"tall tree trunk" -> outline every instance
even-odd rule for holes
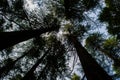
[[[102,67],[100,67],[100,65],[96,62],[94,58],[92,58],[92,57],[87,51],[79,42],[80,41],[78,41],[76,36],[71,35],[70,34],[69,39],[73,44],[76,49],[77,53],[77,55],[78,55],[81,62],[83,68],[86,76],[87,78],[87,80],[112,80],[112,78],[104,71]]]
[[[18,61],[24,57],[28,54],[32,52],[31,51],[33,52],[33,48],[32,47],[29,51],[25,52],[22,56],[18,58],[14,61],[10,63],[9,63],[4,66],[0,68],[0,78],[8,74],[9,71],[14,68],[15,65],[17,61]],[[38,50],[34,51],[34,53],[38,52],[36,51]]]
[[[36,64],[32,66],[32,67],[26,74],[22,79],[23,80],[34,80],[32,78],[34,74],[34,72],[35,70],[42,61],[49,51],[49,49],[39,60],[35,63]]]
[[[2,50],[6,48],[10,47],[18,43],[29,39],[40,35],[40,34],[52,31],[56,30],[56,28],[59,29],[56,27],[50,27],[46,28],[42,28],[38,30],[28,30],[20,31],[6,32],[0,32],[0,50]]]
[[[0,78],[3,77],[8,74],[8,72],[15,66],[12,66],[16,63],[14,61],[10,63],[9,63],[4,66],[0,68]]]

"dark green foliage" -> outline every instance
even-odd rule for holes
[[[0,7],[4,7],[4,6],[8,5],[7,0],[0,0]]]
[[[30,59],[34,58],[38,58],[40,55],[40,50],[42,49],[38,49],[41,47],[33,44],[34,45],[29,52],[29,54],[27,54],[27,57],[32,58]]]
[[[104,45],[104,49],[108,50],[112,50],[113,48],[116,49],[114,48],[119,46],[116,46],[120,43],[119,42],[116,37],[111,37],[109,38],[105,41],[103,47]]]
[[[44,50],[44,47],[46,43],[44,39],[44,37],[43,39],[40,35],[39,37],[35,37],[33,41],[33,45],[34,45],[32,49],[28,55],[26,55],[30,58],[32,58],[36,57],[36,58],[40,56],[41,55],[41,51]]]
[[[89,9],[93,8],[98,4],[99,0],[86,0],[88,1],[84,0],[80,1],[82,0],[64,0],[65,14],[66,18],[69,19],[79,19],[80,22],[83,18],[84,19],[83,13],[84,11],[88,11]]]
[[[105,21],[106,22],[110,20],[111,20],[111,16],[110,9],[107,7],[105,7],[100,15],[99,19],[103,22]]]
[[[54,26],[52,27],[57,27],[56,31],[58,31],[60,27],[60,20],[59,22],[58,18],[55,17],[51,14],[49,14],[45,16],[43,20],[45,22],[43,22],[45,26],[45,27],[49,27]],[[42,27],[44,27],[43,25]]]
[[[8,55],[12,52],[13,48],[14,47],[8,47],[10,48],[6,48],[5,51],[7,54]]]
[[[108,57],[113,60],[113,66],[112,64],[113,68],[114,70],[115,68],[116,73],[114,76],[114,77],[118,78],[119,76],[118,77],[119,73],[117,72],[118,70],[119,72],[120,62],[119,50],[120,52],[119,46],[119,42],[115,36],[113,37],[111,37],[105,40],[102,35],[97,33],[93,33],[93,34],[89,36],[86,40],[86,46],[89,51],[90,51],[93,56],[94,56],[98,53],[94,53],[98,51],[99,51],[104,55]],[[99,57],[98,55],[97,57]],[[116,68],[117,70],[116,72]]]
[[[4,31],[3,30],[3,27],[2,27],[5,22],[4,18],[0,16],[0,32]]]
[[[75,27],[74,27],[73,31],[72,29],[74,35],[78,36],[79,38],[80,36],[81,41],[83,37],[87,32],[90,28],[90,26],[79,25]]]
[[[8,74],[8,72],[12,69],[14,65],[11,64],[14,64],[13,60],[9,58],[8,59],[4,61],[5,65],[6,66],[1,67],[0,70],[0,78],[3,77]]]
[[[0,17],[0,26],[4,25],[2,24],[5,23],[5,19],[4,21],[3,17]]]
[[[81,80],[79,76],[74,73],[71,79],[72,80]]]
[[[10,58],[9,59],[3,63],[7,62],[4,66],[1,67],[0,69],[0,77],[3,77],[6,76],[10,72],[10,70],[15,69],[15,64],[16,64],[16,62],[18,62],[18,60],[19,60],[23,58],[27,55],[28,58],[30,59],[31,55],[33,59],[34,57],[37,57],[37,58],[41,56],[41,54],[39,54],[44,52],[41,52],[45,47],[44,46],[45,46],[45,43],[44,40],[41,40],[42,38],[39,37],[38,36],[41,35],[39,34],[39,35],[36,35],[36,34],[33,37],[35,37],[34,42],[33,42],[35,46],[32,49],[30,49],[30,51],[26,53],[23,53],[23,55],[15,60],[14,60]],[[23,21],[23,19],[25,19],[27,17],[26,14],[24,13],[24,10],[23,10],[23,3],[22,0],[15,0],[15,1],[12,1],[13,3],[12,3],[12,7],[9,7],[7,0],[0,0],[0,9],[2,9],[1,11],[2,11],[3,14],[5,15],[0,15],[2,16],[11,22],[11,23],[14,22],[14,19],[15,19],[15,22],[17,22],[17,20],[20,22],[20,21]],[[52,58],[53,60],[50,61],[50,60],[48,60],[46,59],[48,61],[48,63],[46,62],[47,64],[50,65],[50,67],[49,66],[47,71],[49,72],[45,73],[47,78],[47,75],[49,75],[49,73],[51,71],[52,71],[50,74],[53,75],[53,77],[50,76],[49,77],[51,77],[51,79],[54,78],[54,79],[56,78],[57,74],[55,74],[57,72],[56,70],[61,66],[65,66],[65,64],[64,64],[66,62],[64,61],[65,59],[64,59],[64,56],[61,58],[61,56],[60,55],[58,56],[58,55],[54,56],[54,52],[50,52],[50,54],[52,55],[51,57],[54,57]],[[50,18],[47,18],[45,19],[46,21],[44,21],[45,22],[45,26],[42,27],[48,27],[45,29],[50,28],[51,26],[54,26],[54,28],[53,29],[55,29],[55,27],[58,27],[59,28],[59,22],[58,22],[57,18],[55,18],[53,19],[53,17],[51,16],[51,19]],[[20,37],[18,34],[15,38],[14,34],[13,35],[14,37],[12,37],[10,36],[5,38],[5,35],[4,34],[2,35],[2,33],[0,33],[0,35],[2,35],[0,39],[1,44],[2,44],[2,41],[5,41],[5,46],[7,42],[8,42],[8,44],[10,43],[14,43],[14,42],[16,43],[16,41],[14,41],[14,40],[18,39],[18,40],[21,40],[19,38],[17,38],[17,36]],[[17,75],[16,76],[12,78],[12,80],[14,79],[14,80],[19,80],[20,79],[21,80],[21,76],[20,75]],[[62,50],[59,52],[59,49],[61,49],[61,48],[57,49],[57,47],[59,47],[59,45],[57,46],[56,49],[53,50],[58,50],[55,52],[57,54],[57,53],[61,53],[64,52],[65,50]],[[31,80],[35,80],[36,76],[34,76],[34,73],[32,74],[32,76],[29,76],[31,78]],[[0,29],[3,23],[4,23],[3,18],[0,20]],[[31,33],[28,33],[30,35],[34,34],[34,32]],[[5,13],[9,14],[10,16],[8,17],[8,15],[4,14]],[[62,69],[61,67],[60,70],[62,72],[64,68]],[[22,34],[21,37],[23,37],[23,35],[25,35],[25,34]],[[58,66],[56,62],[58,62],[59,65]],[[54,61],[57,61],[55,62],[56,64],[54,64]],[[33,73],[36,68],[34,68]],[[6,50],[8,53],[11,53]],[[56,57],[58,57],[58,60],[56,60],[57,58]],[[41,33],[41,31],[37,31]],[[9,40],[9,41],[5,41],[5,40]],[[42,65],[46,65],[43,63]],[[7,11],[9,9],[9,12]],[[10,39],[7,39],[7,38],[10,38]],[[2,39],[5,39],[5,40],[2,40]],[[54,68],[57,68],[54,70]],[[48,32],[47,30],[46,32]],[[54,45],[52,47],[54,47]],[[2,45],[1,47],[3,47]],[[51,47],[50,45],[49,47]],[[52,49],[51,51],[53,51]],[[28,56],[27,54],[29,54]],[[42,59],[41,61],[43,61]],[[54,72],[53,74],[52,72]],[[27,78],[26,80],[28,80]],[[50,30],[50,29],[47,29]],[[44,31],[44,30],[41,30]],[[11,41],[10,41],[11,38]],[[46,45],[47,45],[47,42]],[[41,62],[39,63],[40,64]],[[17,18],[17,20],[16,19]],[[10,33],[12,33],[10,32]],[[13,32],[13,33],[15,33]],[[26,37],[28,37],[26,36]],[[31,38],[33,38],[31,37]],[[13,40],[13,39],[15,39]],[[22,41],[24,41],[22,40]],[[52,43],[50,42],[50,43]],[[9,46],[9,47],[11,47]],[[63,47],[63,48],[65,48]],[[3,49],[5,49],[3,48]],[[12,51],[10,50],[10,51]],[[61,59],[63,59],[61,60]],[[49,69],[51,69],[49,70]],[[0,12],[1,13],[1,12]],[[50,17],[50,16],[49,16]],[[24,26],[23,26],[24,27]],[[30,27],[30,26],[29,26]],[[32,31],[32,30],[31,30]],[[21,32],[21,31],[20,31]],[[35,31],[36,32],[36,31]],[[3,33],[4,33],[4,32]],[[6,33],[5,33],[6,34]],[[9,33],[8,33],[9,34]],[[7,35],[8,36],[8,35]],[[4,37],[4,38],[3,37]],[[12,42],[11,42],[12,41]],[[7,45],[8,46],[8,45]],[[61,46],[60,46],[61,47]],[[61,54],[62,55],[62,54]],[[49,59],[49,58],[48,59]],[[64,61],[64,62],[63,62]],[[64,64],[64,65],[63,65]],[[23,65],[24,66],[24,65]],[[54,66],[54,67],[53,67]],[[53,67],[53,68],[52,68]],[[55,71],[56,71],[56,72]],[[20,73],[20,72],[19,72]]]
[[[83,17],[82,13],[83,13],[81,9],[79,8],[81,7],[77,7],[82,5],[79,5],[79,0],[64,0],[65,14],[66,18],[70,19],[71,18],[76,19],[74,18],[79,18],[79,19]]]
[[[101,45],[101,44],[104,40],[102,36],[102,34],[98,33],[92,33],[94,34],[90,34],[88,38],[87,38],[85,43],[87,44],[85,46],[89,49],[97,50],[97,47],[98,49]]]
[[[0,77],[8,78],[11,80],[55,80],[59,77],[60,79],[64,79],[66,76],[68,67],[67,67],[66,63],[66,59],[67,55],[66,54],[69,49],[67,50],[66,48],[67,44],[61,44],[61,43],[62,42],[57,39],[56,34],[61,26],[61,23],[68,20],[71,24],[72,27],[66,29],[70,34],[67,35],[69,40],[72,42],[76,49],[77,54],[79,57],[81,61],[86,76],[88,80],[111,80],[110,76],[100,67],[83,46],[79,42],[77,38],[78,36],[80,41],[82,41],[82,39],[86,38],[86,33],[88,36],[86,40],[86,48],[90,49],[95,53],[100,51],[101,49],[104,50],[102,53],[108,53],[106,54],[114,53],[116,53],[108,56],[114,60],[114,67],[118,67],[119,65],[119,57],[117,57],[120,50],[119,51],[119,46],[116,44],[119,44],[118,36],[114,38],[116,39],[110,40],[104,40],[102,35],[98,33],[95,33],[88,35],[87,31],[88,32],[90,28],[89,26],[83,26],[80,22],[85,18],[83,14],[83,13],[93,9],[99,2],[101,0],[54,0],[54,2],[49,5],[55,8],[53,9],[49,9],[51,10],[48,15],[46,13],[44,17],[44,11],[42,12],[42,10],[37,12],[39,8],[34,8],[37,9],[37,10],[33,10],[30,14],[28,10],[22,6],[24,6],[24,0],[11,0],[11,6],[8,4],[10,0],[0,0],[0,12],[2,17],[0,20],[0,30],[3,31],[11,29],[16,27],[18,31],[19,30],[23,30],[21,31],[5,32],[1,32],[0,35],[0,44],[4,43],[4,45],[0,46],[0,50],[3,50],[7,55],[4,55],[4,57],[2,61],[4,62],[0,69]],[[106,0],[107,7],[105,7],[101,13],[100,17],[99,19],[103,22],[107,22],[110,24],[107,28],[109,33],[114,34],[114,35],[118,34],[120,30],[119,28],[120,24],[119,15],[119,9],[120,8],[116,7],[112,0]],[[17,47],[21,45],[20,44],[14,47],[9,48],[6,47],[9,47],[19,43],[20,42],[30,39],[30,38],[34,38],[33,39],[30,43],[33,46],[29,46],[29,42],[24,44],[30,47],[23,52],[20,50],[24,48],[22,47],[17,49]],[[78,76],[74,74],[73,78],[71,79],[75,80],[79,80]],[[19,57],[14,56],[13,55],[11,59],[11,54],[15,54],[16,53],[20,53]],[[43,13],[43,17],[38,15]],[[7,25],[2,26],[5,22]],[[6,56],[9,57],[5,61]],[[41,5],[42,4],[37,4],[39,5],[38,7]],[[68,41],[66,39],[65,43]],[[8,48],[6,50],[2,49]],[[37,0],[33,0],[33,2],[35,1]],[[113,8],[110,6],[114,6]],[[69,35],[73,34],[73,36]],[[9,74],[9,72],[11,73],[13,74]],[[12,50],[15,49],[16,51]],[[9,23],[10,25],[7,24]],[[44,33],[46,34],[41,34]],[[69,48],[72,46],[68,47]]]
[[[13,1],[13,5],[12,3],[13,6],[12,13],[21,19],[27,19],[28,17],[23,7],[24,4],[23,3],[24,0],[17,0]]]
[[[52,80],[56,80],[57,76],[59,76],[64,75],[62,74],[66,71],[66,67],[65,63],[66,61],[65,56],[65,52],[64,48],[65,49],[63,45],[62,46],[61,42],[56,39],[55,36],[51,36],[46,40],[46,44],[44,44],[44,48],[46,45],[47,52],[45,49],[44,52],[45,52],[41,58],[37,60],[37,61],[32,67],[25,75],[22,80],[26,80],[26,79],[30,80],[32,79],[32,75],[34,75],[34,73],[35,69],[39,66],[37,65],[44,65],[46,66],[42,68],[44,69],[41,69],[39,74],[38,75],[40,76],[35,77],[41,80],[45,80],[48,79]]]
[[[29,52],[25,54],[15,60],[14,60],[10,58],[9,58],[3,62],[5,63],[4,66],[3,65],[0,69],[0,78],[4,77],[5,76],[10,72],[10,70],[17,68],[20,68],[16,66],[15,67],[16,62],[23,58],[24,57],[28,54],[29,54]]]
[[[102,36],[102,35],[98,33],[94,33],[90,35],[86,40],[86,45],[85,45],[87,48],[91,53],[91,54],[95,54],[94,51],[98,51],[102,52],[102,53],[110,58],[115,62],[113,63],[117,65],[120,66],[119,62],[120,64],[119,56],[120,58],[119,53],[120,50],[118,45],[119,43],[116,37],[110,37],[109,39],[105,40]]]
[[[83,2],[82,2],[86,9],[87,10],[91,9],[92,8],[93,8],[98,4],[99,0],[83,0]]]
[[[59,76],[63,75],[64,72],[66,72],[66,64],[65,66],[66,61],[65,56],[66,54],[64,53],[66,53],[64,45],[62,45],[60,41],[59,41],[53,36],[51,36],[48,40],[48,44],[50,48],[49,49],[48,57],[47,55],[44,61],[44,63],[48,66],[44,67],[46,69],[42,69],[45,71],[41,71],[41,72],[38,78],[40,80],[46,80],[47,78],[51,80],[56,80],[57,76]],[[50,74],[45,74],[48,73]]]
[[[9,6],[7,0],[0,0],[0,9],[1,7],[4,12],[4,8],[5,9]]]
[[[115,79],[120,78],[120,67],[115,64],[114,63],[113,68],[116,73],[117,74],[113,75],[114,80]]]
[[[11,80],[21,80],[22,78],[22,76],[20,75],[16,75],[16,76],[10,79]]]
[[[109,24],[107,28],[109,33],[115,35],[117,34],[117,36],[120,30],[120,13],[119,15],[120,11],[116,11],[115,9],[112,9],[108,7],[106,7],[102,10],[104,11],[102,12],[99,19],[102,21],[108,22],[108,24]]]
[[[107,6],[105,7],[100,15],[100,18],[99,19],[103,22],[107,22],[108,24],[107,28],[109,33],[113,35],[117,35],[119,40],[120,32],[119,34],[120,30],[120,5],[119,7],[120,3],[120,2],[116,0],[105,0]]]
[[[112,37],[108,39],[104,42],[103,46],[104,50],[106,50],[108,55],[109,55],[113,56],[114,64],[118,65],[119,67],[120,65],[120,58],[119,53],[120,49],[119,46],[119,42],[116,37]]]
[[[14,6],[14,7],[16,11],[22,9],[23,11],[23,0],[15,0],[14,4],[13,2]]]

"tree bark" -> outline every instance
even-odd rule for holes
[[[78,55],[83,68],[86,76],[87,78],[87,80],[112,80],[112,79],[103,69],[95,60],[93,57],[92,59],[92,57],[87,51],[79,42],[80,41],[78,41],[76,36],[71,35],[70,34],[69,39],[73,44],[76,49],[77,53],[77,55]]]
[[[0,50],[2,50],[6,48],[10,47],[18,43],[29,39],[40,35],[40,34],[52,31],[56,30],[56,28],[55,27],[51,27],[49,28],[42,28],[38,30],[28,30],[20,31],[6,32],[0,32]]]

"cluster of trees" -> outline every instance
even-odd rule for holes
[[[27,5],[25,4],[29,4],[27,0],[0,0],[0,51],[1,49],[0,56],[0,79],[2,80],[6,79],[13,80],[64,80],[68,77],[72,80],[115,80],[120,77],[120,57],[119,53],[120,49],[120,27],[119,18],[120,8],[119,10],[120,1],[114,0],[106,0],[102,2],[106,4],[105,8],[100,8],[101,10],[98,20],[102,22],[96,24],[106,24],[106,28],[108,33],[105,38],[105,34],[98,32],[92,32],[92,26],[99,28],[99,26],[91,25],[87,24],[85,25],[80,22],[86,21],[85,20],[84,12],[88,12],[93,9],[97,7],[101,7],[100,0],[57,0],[40,0],[42,1],[37,0],[38,4],[37,7],[39,8],[34,8],[35,10],[30,11]],[[69,52],[73,54],[77,54],[78,57],[84,72],[83,78],[78,75],[74,74],[69,74],[70,70],[67,63],[72,56]],[[43,13],[46,11],[40,9],[42,3],[47,6],[48,10],[47,9],[47,14]],[[84,47],[82,44],[85,40]],[[32,5],[34,5],[35,2],[33,1]],[[90,17],[89,20],[93,20]],[[23,43],[27,40],[28,42]]]

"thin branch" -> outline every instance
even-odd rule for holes
[[[11,19],[8,18],[5,14],[1,13],[0,14],[6,18],[4,19],[8,19],[7,20],[16,24],[24,30],[26,29],[21,25],[15,21]]]

